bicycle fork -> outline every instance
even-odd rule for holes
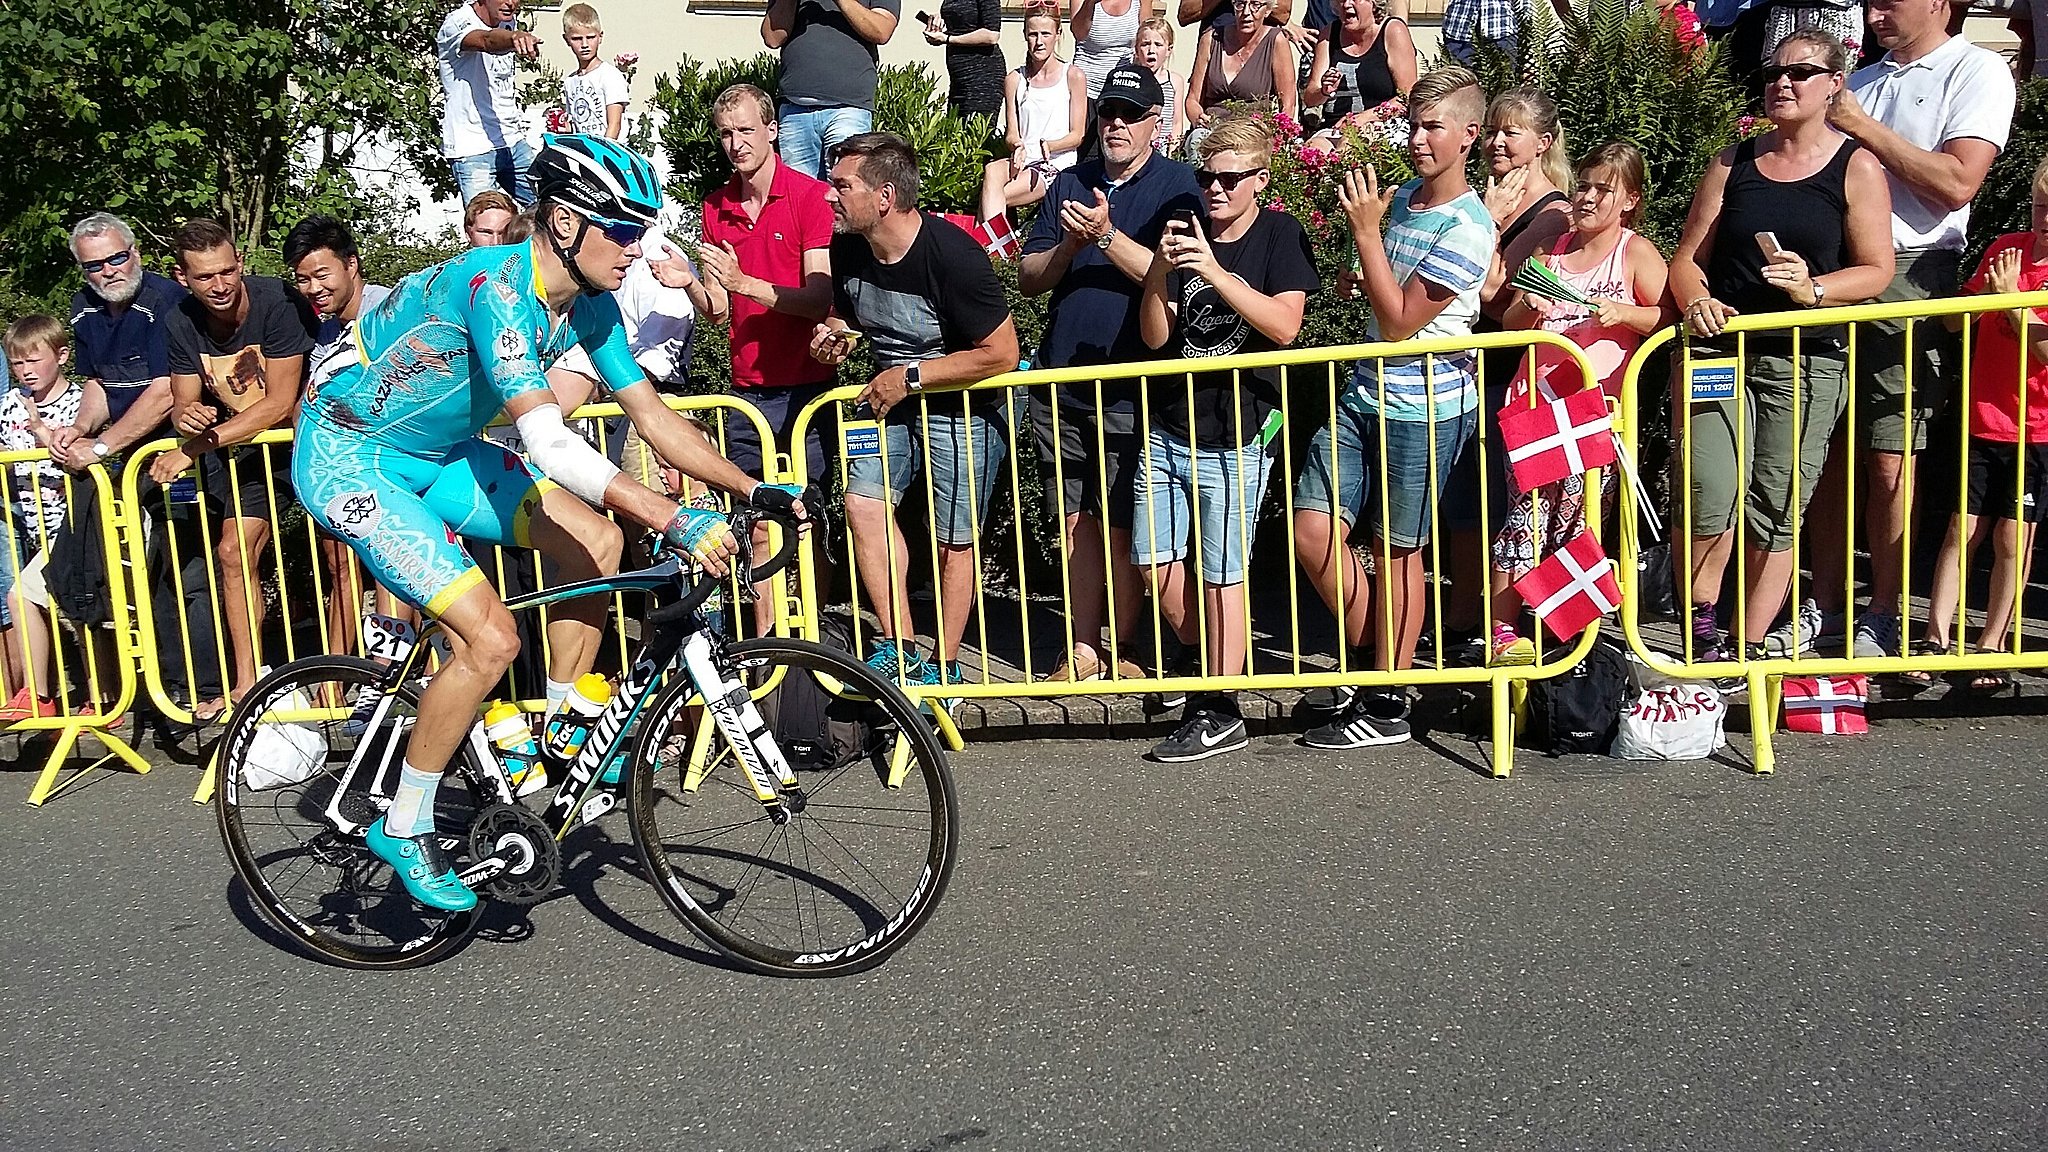
[[[787,822],[792,812],[802,812],[806,801],[796,776],[761,715],[752,693],[736,666],[724,667],[715,657],[710,633],[700,630],[688,637],[681,651],[686,672],[697,687],[715,724],[733,749],[756,796],[777,825]],[[691,755],[683,781],[684,790],[695,793],[707,769],[702,754]]]

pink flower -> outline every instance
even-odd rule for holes
[[[1311,146],[1303,146],[1296,152],[1296,159],[1310,173],[1318,173],[1329,164],[1332,153],[1326,150]]]
[[[616,55],[613,62],[616,67],[623,71],[636,67],[640,59],[640,54],[633,52],[627,52]]]
[[[1702,23],[1694,10],[1686,4],[1678,4],[1666,10],[1666,22],[1672,26],[1675,42],[1690,52],[1698,52],[1705,48],[1707,40]]]
[[[1286,211],[1286,205],[1283,199],[1276,195],[1268,201],[1266,207],[1270,208],[1276,211]]]
[[[1312,227],[1319,231],[1326,230],[1328,225],[1327,216],[1319,209],[1311,209],[1310,220]]]
[[[1274,122],[1276,127],[1284,140],[1292,140],[1299,139],[1302,135],[1301,125],[1293,118],[1283,112],[1275,113]]]
[[[1374,111],[1381,119],[1392,119],[1405,117],[1407,111],[1405,103],[1397,97],[1383,102],[1375,107]]]

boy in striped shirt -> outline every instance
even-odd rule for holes
[[[1296,495],[1295,536],[1299,561],[1333,612],[1341,602],[1351,669],[1369,666],[1378,635],[1378,668],[1410,668],[1424,617],[1423,558],[1443,484],[1477,426],[1478,400],[1473,352],[1360,360],[1330,422],[1317,432]],[[1472,71],[1451,65],[1422,76],[1411,92],[1410,154],[1418,177],[1388,194],[1371,168],[1346,174],[1339,194],[1359,256],[1359,270],[1339,287],[1370,303],[1372,342],[1470,334],[1495,243],[1493,220],[1466,179],[1466,160],[1480,134],[1486,99]],[[1355,692],[1329,724],[1308,732],[1305,743],[1342,750],[1409,740],[1407,693],[1396,689]],[[1372,605],[1364,567],[1344,544],[1350,527],[1363,514],[1372,529],[1374,557],[1383,557],[1384,606]],[[1379,229],[1383,217],[1391,221],[1383,240]]]

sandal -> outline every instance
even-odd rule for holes
[[[1937,673],[1922,669],[1911,669],[1898,674],[1898,681],[1915,693],[1927,691],[1932,688],[1938,678]],[[1952,642],[1945,644],[1935,640],[1924,639],[1913,642],[1910,650],[1912,655],[1945,656],[1958,654],[1958,647]]]
[[[2012,689],[2015,682],[2011,672],[2001,669],[1985,669],[1958,674],[1958,684],[1972,696],[1996,696]],[[2001,654],[2005,651],[2000,648],[1988,648],[1978,644],[1972,650],[1972,654]]]

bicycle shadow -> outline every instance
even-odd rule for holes
[[[631,915],[607,902],[600,894],[598,881],[609,867],[646,886],[649,895],[659,900],[631,841],[614,840],[600,824],[582,828],[565,843],[564,868],[558,892],[574,898],[596,919],[633,941],[681,960],[742,975],[753,974],[723,955],[700,945],[694,936],[686,936],[687,942],[658,933],[636,922]],[[663,908],[660,913],[666,922],[688,933],[689,929]]]

